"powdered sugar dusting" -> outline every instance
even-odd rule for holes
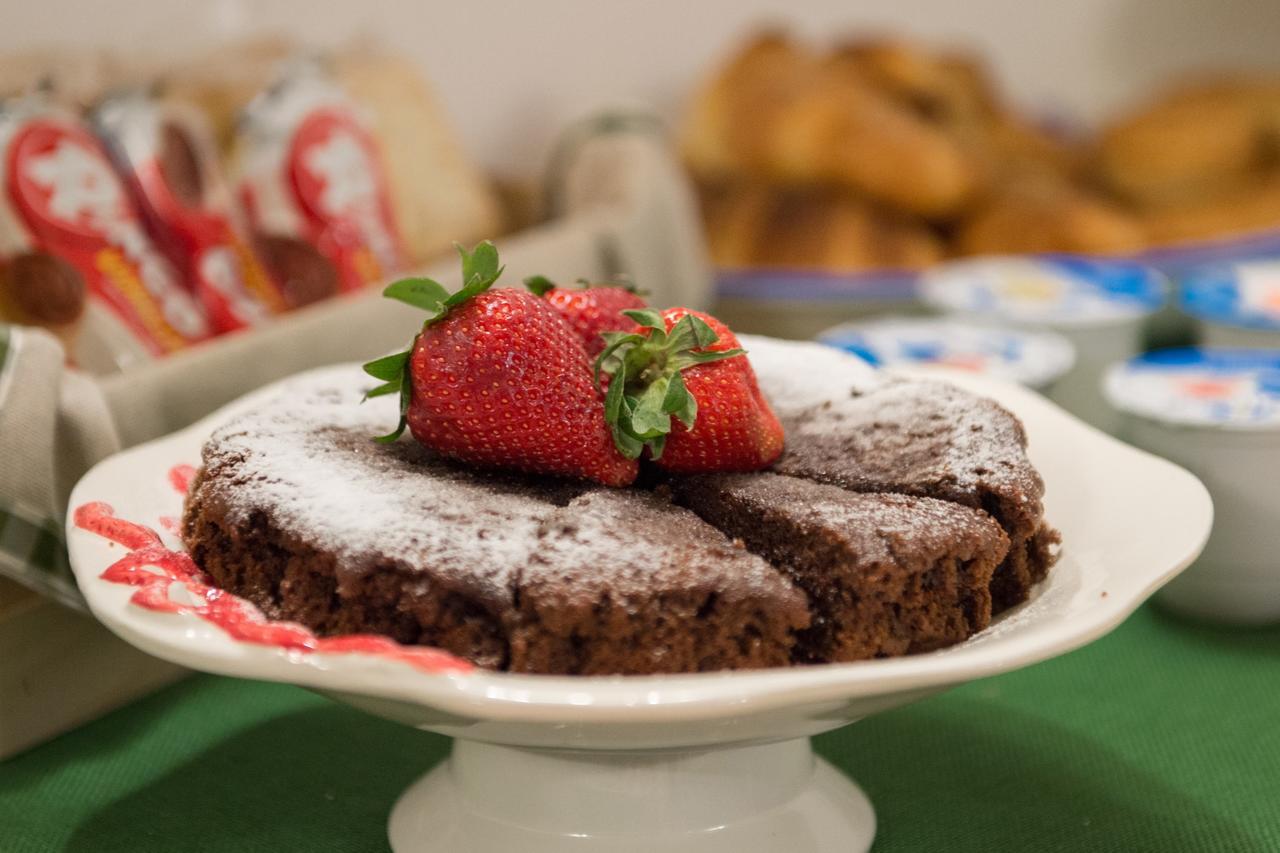
[[[830,531],[854,544],[854,550],[864,563],[897,558],[897,550],[905,544],[912,553],[933,558],[953,552],[958,543],[968,540],[979,543],[1004,538],[1000,527],[985,513],[946,501],[889,493],[859,493],[802,479],[768,473],[716,475],[711,479],[719,488],[754,507],[757,514],[783,508],[802,532]]]
[[[698,589],[723,595],[728,601],[749,597],[769,599],[790,598],[801,604],[790,584],[765,560],[732,543],[724,534],[699,519],[693,512],[670,504],[667,500],[646,491],[596,489],[574,499],[558,516],[543,526],[540,552],[523,575],[526,582],[549,581],[553,583],[568,581],[587,594],[604,589],[612,594],[653,596],[669,591]]]
[[[204,450],[204,465],[214,474],[226,467],[228,476],[209,477],[231,525],[250,524],[255,513],[266,512],[277,527],[315,547],[337,553],[340,564],[356,572],[377,563],[396,563],[407,569],[429,566],[433,572],[492,595],[507,596],[516,570],[526,562],[540,522],[558,509],[555,504],[522,490],[442,464],[407,437],[392,445],[376,444],[370,437],[385,433],[398,417],[393,396],[359,402],[371,384],[355,365],[311,373],[284,388],[276,399],[216,430]]]
[[[942,382],[899,379],[879,371],[857,357],[826,346],[745,335],[741,337],[761,384],[786,428],[788,452],[778,467],[784,472],[866,490],[900,491],[903,485],[946,483],[953,491],[993,491],[1011,503],[1038,504],[1043,485],[1025,455],[1025,434],[1017,418],[990,399],[979,397]]]
[[[827,346],[752,335],[739,335],[739,341],[745,350],[757,376],[761,388],[779,416],[834,399],[848,397],[852,391],[867,392],[883,381],[882,374],[858,357]]]

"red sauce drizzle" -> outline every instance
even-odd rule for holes
[[[192,466],[188,464],[179,464],[172,467],[168,473],[168,479],[173,488],[180,494],[184,495],[188,493],[192,481],[196,473],[196,469]]]
[[[177,537],[181,537],[181,524],[179,519],[173,516],[164,515],[159,517],[159,524],[167,531]]]
[[[133,550],[160,544],[160,537],[152,530],[144,526],[115,517],[113,508],[108,504],[100,502],[91,502],[78,507],[74,514],[74,520],[77,527],[96,534]]]
[[[403,662],[430,673],[471,671],[475,666],[438,648],[407,647],[381,636],[356,634],[322,639],[298,623],[269,620],[254,604],[211,585],[211,581],[186,553],[165,548],[154,529],[115,517],[112,506],[98,501],[78,506],[73,515],[75,526],[125,546],[130,551],[106,569],[100,577],[108,582],[138,587],[130,598],[130,604],[153,611],[196,616],[222,629],[234,640],[305,653],[346,654],[355,652]],[[171,484],[184,493],[194,470],[190,466],[177,466],[168,473]],[[173,599],[173,585],[180,584],[191,604]]]

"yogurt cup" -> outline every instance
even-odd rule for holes
[[[1197,320],[1202,332],[1203,341],[1207,346],[1230,347],[1267,347],[1280,349],[1280,260],[1255,260],[1195,268],[1181,276],[1178,300],[1179,308]]]
[[[846,323],[828,329],[818,335],[819,342],[856,354],[875,366],[934,364],[960,368],[1019,383],[1044,393],[1074,366],[1076,355],[1074,347],[1064,336],[1047,330],[1029,330],[969,322],[960,319],[928,317],[892,317],[863,323]]]
[[[1050,398],[1085,421],[1113,433],[1120,419],[1101,394],[1100,381],[1107,366],[1140,352],[1145,322],[1167,301],[1168,282],[1164,275],[1149,267],[1131,261],[1092,259],[1070,256],[984,258],[944,265],[926,274],[921,281],[921,296],[932,309],[965,318],[975,318],[1031,329],[1052,329],[1070,340],[1078,354],[1073,368],[1051,387]]]
[[[1240,624],[1280,623],[1280,351],[1252,349],[1180,348],[1153,352],[1113,366],[1105,376],[1106,397],[1123,413],[1122,436],[1133,444],[1176,462],[1199,476],[1213,495],[1216,520],[1209,542],[1199,560],[1158,594],[1169,608],[1200,617]]]

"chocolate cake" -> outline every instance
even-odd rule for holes
[[[518,614],[512,633],[510,667],[513,671],[586,674],[675,672],[789,665],[798,632],[810,624],[808,600],[782,573],[694,515],[653,494],[639,491],[596,489],[579,496],[541,525],[535,550],[517,582]]]
[[[777,369],[795,361],[799,353],[815,350],[813,346],[750,337],[743,340],[759,370],[761,386],[771,397],[787,436],[786,452],[773,469],[780,473],[831,484],[853,491],[931,497],[986,511],[1004,527],[1010,542],[1008,554],[992,580],[993,605],[997,613],[1026,599],[1033,585],[1044,578],[1053,561],[1058,535],[1043,519],[1043,481],[1026,456],[1027,437],[1019,419],[998,404],[945,383],[897,379],[872,372],[850,372],[839,352],[812,352],[810,368],[802,373]]]
[[[926,651],[953,644],[988,626],[991,616],[990,584],[994,570],[1007,553],[1008,540],[998,524],[981,511],[933,499],[893,494],[862,494],[773,473],[702,475],[672,484],[678,501],[692,508],[707,521],[743,541],[748,549],[771,560],[809,595],[813,624],[799,636],[799,658],[812,662],[856,660]]]
[[[764,388],[787,427],[787,451],[771,473],[670,478],[644,488],[612,490],[585,483],[488,473],[449,464],[406,437],[390,445],[369,440],[394,421],[395,403],[389,396],[360,403],[370,381],[352,366],[318,371],[293,381],[275,399],[240,415],[210,437],[184,513],[183,536],[194,559],[218,585],[252,601],[270,617],[297,621],[324,635],[369,631],[406,643],[437,646],[490,669],[567,674],[690,672],[858,659],[926,651],[960,641],[987,626],[994,608],[1014,605],[1049,570],[1056,535],[1042,520],[1042,483],[1025,456],[1025,435],[1018,420],[996,404],[944,385],[891,379],[832,349],[742,336]]]

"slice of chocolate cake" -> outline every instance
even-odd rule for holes
[[[861,492],[886,492],[936,498],[987,511],[1003,526],[1010,540],[1009,554],[992,579],[992,595],[996,613],[1026,599],[1032,586],[1044,578],[1056,557],[1057,533],[1043,521],[1043,482],[1026,455],[1026,434],[1019,419],[995,402],[941,382],[906,380],[880,375],[856,358],[825,347],[749,337],[743,343],[756,360],[761,387],[769,394],[786,432],[786,450],[774,471]]]
[[[217,430],[204,449],[204,466],[188,496],[183,536],[195,561],[222,587],[250,600],[271,617],[302,622],[322,635],[361,632],[382,634],[402,642],[437,646],[486,667],[504,667],[508,653],[506,630],[514,608],[514,579],[536,545],[538,528],[569,496],[449,467],[409,440],[383,446],[370,440],[389,414],[383,405],[360,406],[361,382],[348,370],[339,382],[327,372],[295,384],[276,401]]]
[[[750,550],[769,559],[808,593],[813,615],[812,626],[799,636],[798,662],[847,661],[927,651],[960,642],[988,625],[991,615],[990,580],[1006,553],[1009,541],[998,524],[982,511],[932,499],[893,494],[862,494],[777,474],[720,474],[673,481],[676,500],[731,536],[739,537]]]
[[[807,598],[766,561],[746,551],[692,513],[648,492],[595,490],[577,498],[540,526],[538,547],[518,580],[518,621],[511,635],[511,669],[515,671],[574,674],[690,672],[789,665],[797,632],[810,625]]]

